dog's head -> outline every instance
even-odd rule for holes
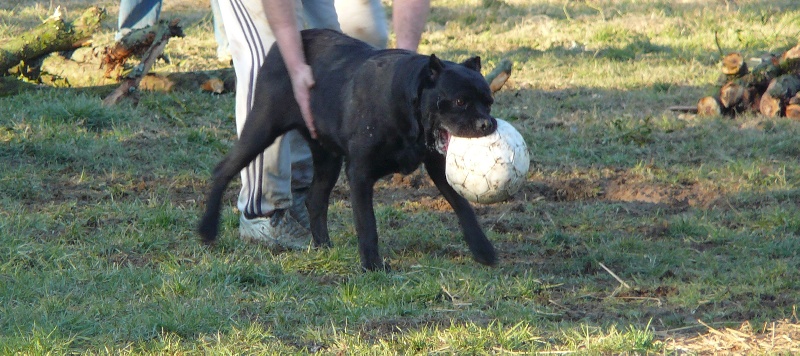
[[[460,64],[439,60],[435,55],[431,55],[428,66],[428,74],[431,85],[422,92],[421,103],[422,114],[426,131],[426,144],[433,149],[445,154],[450,136],[466,137],[470,138],[480,137],[494,133],[497,127],[497,123],[490,113],[493,98],[488,84],[480,72],[481,68],[480,57],[473,57]]]

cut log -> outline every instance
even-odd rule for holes
[[[800,44],[798,44],[798,45],[788,50],[782,54],[781,58],[782,60],[791,59],[795,59],[800,58]]]
[[[796,104],[791,104],[786,106],[785,111],[785,116],[788,118],[795,120],[800,120],[800,105]]]
[[[762,96],[760,102],[760,112],[764,115],[768,117],[775,117],[783,115],[783,109],[781,104],[781,100],[772,96],[766,91]]]
[[[739,86],[746,87],[753,87],[759,92],[764,92],[772,79],[776,78],[782,73],[779,60],[775,57],[770,55],[764,57],[761,62],[749,73],[739,78],[734,80]]]
[[[798,45],[790,49],[783,53],[781,57],[782,67],[784,69],[788,72],[798,74],[800,71],[800,43]]]
[[[723,74],[730,76],[741,76],[747,74],[748,70],[747,65],[743,57],[740,53],[731,53],[723,57],[722,62],[722,70]]]
[[[508,79],[510,77],[513,65],[511,61],[507,59],[503,59],[492,71],[485,76],[485,78],[490,85],[492,93],[499,91]]]
[[[778,77],[772,80],[762,96],[760,103],[760,110],[762,114],[769,117],[784,116],[785,114],[786,105],[800,92],[800,77],[793,74],[787,74]]]
[[[772,81],[766,90],[767,93],[776,98],[780,99],[786,103],[800,91],[800,77],[793,74],[787,74],[779,76]]]
[[[800,93],[796,93],[795,96],[790,99],[789,98],[788,105],[800,105]]]
[[[717,116],[723,114],[723,108],[721,103],[718,98],[712,96],[708,96],[700,99],[697,104],[697,114],[700,116]]]
[[[719,100],[723,108],[723,112],[728,112],[736,114],[748,111],[758,111],[758,100],[760,100],[760,95],[754,87],[741,87],[735,81],[725,84],[720,90]]]
[[[89,7],[78,19],[71,23],[64,22],[59,9],[49,18],[29,31],[15,38],[8,41],[0,46],[0,76],[7,75],[9,69],[17,65],[22,61],[28,61],[53,52],[72,50],[90,44],[92,35],[97,31],[106,15],[105,9],[98,7]]]
[[[735,82],[729,82],[720,89],[720,95],[719,99],[723,107],[727,109],[731,109],[740,104],[744,96],[746,89]]]
[[[739,106],[740,110],[742,110],[737,112],[747,112],[758,113],[760,109],[760,101],[763,94],[752,87],[749,87],[745,92],[742,102]]]

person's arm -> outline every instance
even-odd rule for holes
[[[396,47],[402,49],[416,51],[418,47],[427,19],[430,9],[430,0],[395,0],[393,3],[393,25],[396,36]]]
[[[301,40],[299,25],[297,24],[293,0],[263,0],[264,7],[269,25],[272,30],[291,79],[293,91],[306,125],[312,138],[316,138],[317,136],[313,118],[310,107],[310,90],[315,84],[311,68],[306,62]]]

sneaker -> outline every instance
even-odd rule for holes
[[[310,229],[310,219],[308,211],[305,204],[308,194],[308,188],[304,189],[294,189],[292,193],[293,200],[292,205],[289,210],[290,212],[290,216],[296,220],[299,224],[307,229]]]
[[[290,215],[286,209],[280,209],[273,212],[272,216],[266,217],[257,217],[252,219],[248,219],[242,214],[240,217],[240,222],[239,231],[242,238],[254,241],[265,245],[271,248],[279,248],[291,250],[303,250],[308,248],[311,240],[311,235],[307,228],[302,226]]]

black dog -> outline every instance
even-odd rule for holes
[[[410,173],[423,163],[436,186],[456,212],[466,241],[476,261],[493,266],[497,260],[494,248],[481,229],[471,205],[449,185],[445,176],[445,154],[449,136],[478,137],[494,133],[497,123],[489,114],[493,101],[489,87],[480,73],[480,57],[475,57],[460,64],[440,60],[433,55],[425,56],[402,50],[378,50],[365,43],[331,30],[306,30],[301,33],[307,62],[311,66],[316,83],[311,92],[311,106],[319,138],[311,139],[293,95],[290,79],[277,46],[272,47],[258,76],[253,109],[247,118],[239,140],[214,171],[213,184],[207,196],[207,209],[198,229],[205,243],[212,243],[217,236],[221,198],[229,182],[280,135],[298,128],[309,142],[314,162],[314,177],[306,204],[310,217],[314,246],[331,246],[326,222],[329,196],[339,176],[343,160],[347,160],[346,168],[363,269],[370,270],[387,268],[379,254],[377,230],[373,207],[373,186],[378,179],[392,173]]]

